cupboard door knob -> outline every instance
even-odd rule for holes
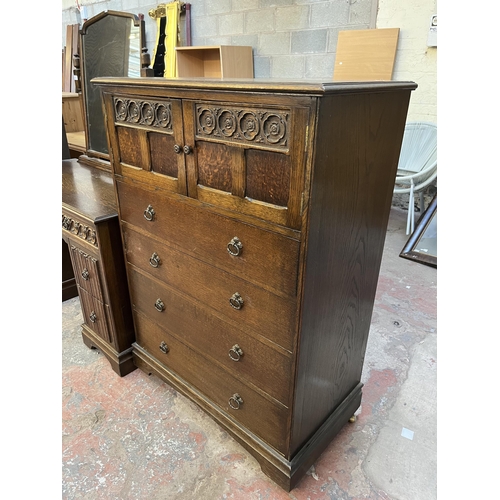
[[[192,149],[189,145],[185,145],[183,149],[184,153],[187,155],[191,154],[192,150]]]
[[[97,319],[97,317],[94,311],[92,311],[89,316],[90,321],[93,323],[95,323]]]
[[[235,344],[229,351],[229,356],[231,360],[236,362],[240,361],[241,357],[243,356],[243,352],[239,345]]]
[[[149,261],[150,265],[155,268],[158,268],[161,263],[161,261],[157,253],[155,251],[150,258]]]
[[[163,353],[167,354],[169,352],[169,348],[167,344],[163,341],[162,341],[159,347],[159,348]]]
[[[162,312],[164,311],[165,307],[165,306],[161,299],[157,299],[154,306],[157,311]]]
[[[236,393],[234,395],[229,398],[229,406],[233,409],[238,411],[243,403],[243,401],[240,395]]]
[[[144,212],[144,216],[146,220],[151,221],[154,219],[155,213],[154,209],[153,209],[152,205],[148,205],[148,206]]]
[[[81,274],[83,279],[86,281],[88,281],[90,276],[89,271],[86,269],[84,269]]]
[[[180,145],[176,144],[174,146],[174,151],[177,155],[178,154],[182,152],[182,149]]]
[[[234,309],[239,310],[243,307],[244,301],[240,294],[237,292],[233,294],[229,300],[230,305],[234,308]]]
[[[242,244],[239,239],[238,237],[233,237],[231,241],[229,242],[227,246],[227,250],[231,255],[236,256],[240,255],[241,252],[243,248]]]

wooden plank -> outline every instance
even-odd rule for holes
[[[378,80],[387,81],[392,79],[400,28],[388,28],[386,29],[352,30],[339,32],[333,77],[333,81],[374,81]]]
[[[63,79],[63,92],[71,92],[71,76],[72,58],[73,48],[72,44],[73,40],[73,30],[72,25],[67,25],[66,30],[66,38],[65,55]]]
[[[70,64],[70,76],[71,82],[70,86],[71,92],[76,92],[76,85],[75,80],[74,69],[73,58],[75,54],[79,54],[79,24],[73,24],[72,35],[72,50]]]

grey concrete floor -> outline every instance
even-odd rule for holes
[[[63,380],[62,499],[159,499],[245,499],[432,500],[437,498],[437,402],[436,398],[437,344],[437,269],[398,257],[408,238],[405,234],[406,211],[394,207],[391,212],[363,372],[363,398],[357,421],[344,427],[294,490],[284,493],[262,473],[256,461],[208,416],[164,383],[137,370],[122,378],[115,374],[102,354],[83,345],[80,327],[82,320],[78,297],[62,303],[62,376]]]

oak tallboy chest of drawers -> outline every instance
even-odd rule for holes
[[[361,376],[399,155],[411,91],[417,86],[410,82],[336,83],[280,83],[255,80],[135,79],[95,78],[102,93],[136,335],[132,350],[135,365],[148,373],[156,374],[199,405],[257,458],[264,472],[285,489],[290,491],[361,404]]]

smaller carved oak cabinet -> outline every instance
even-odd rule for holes
[[[108,359],[114,371],[122,377],[136,368],[133,362],[131,345],[135,339],[127,281],[112,176],[110,172],[81,164],[76,159],[62,160],[62,237],[68,246],[84,318],[82,329],[83,340],[88,347],[99,349]]]
[[[136,333],[133,349],[134,363],[148,373],[155,373],[197,403],[257,458],[264,472],[285,489],[290,491],[361,404],[362,370],[407,109],[414,83],[278,83],[259,80],[133,79],[95,78],[102,91]]]

